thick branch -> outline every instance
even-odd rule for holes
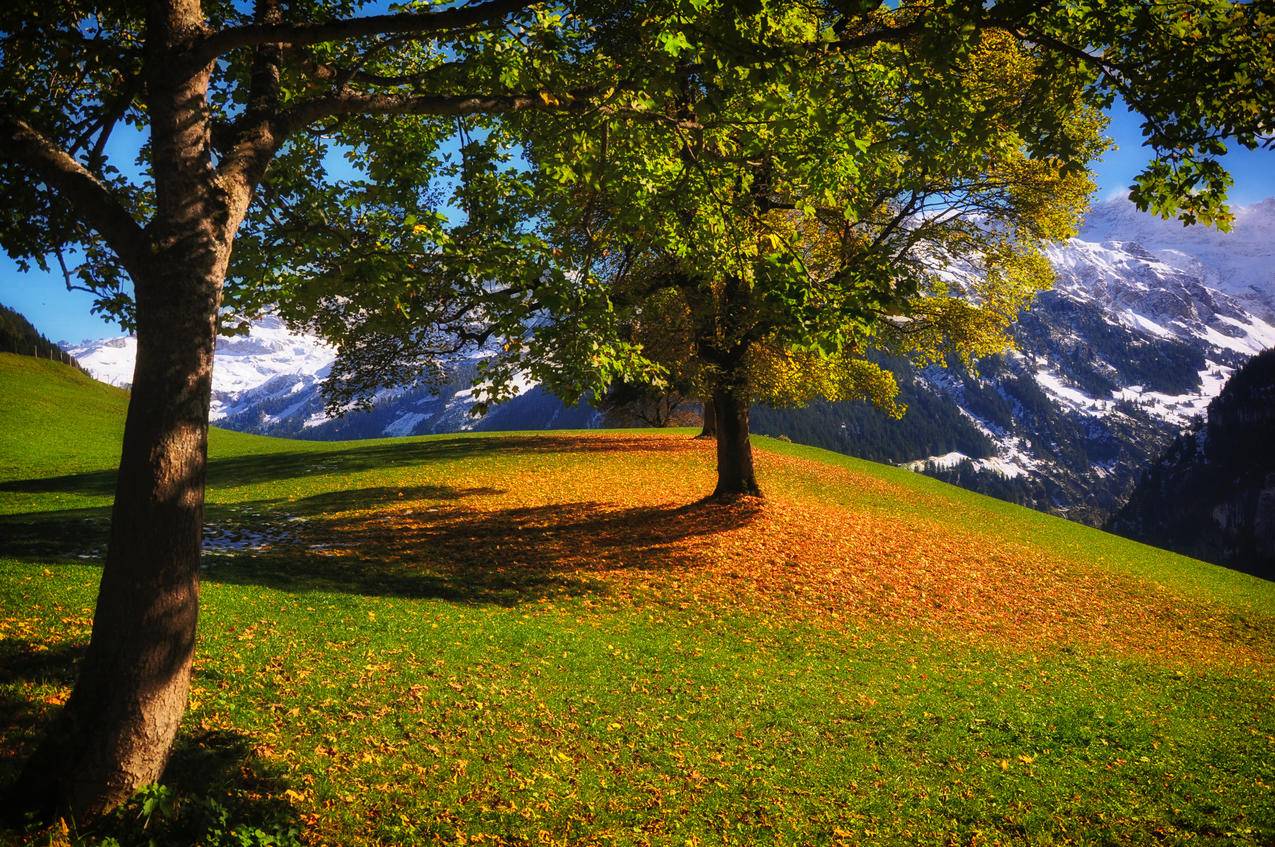
[[[193,49],[197,65],[212,60],[223,53],[239,47],[267,44],[299,46],[380,35],[405,34],[421,36],[452,31],[499,20],[512,13],[534,5],[526,0],[489,0],[480,4],[427,12],[378,15],[314,24],[254,24],[230,28],[209,35]]]
[[[136,274],[149,257],[148,240],[143,230],[107,187],[78,162],[48,138],[25,122],[11,115],[0,114],[0,155],[27,170],[55,191],[74,208],[78,215],[102,236],[121,260],[130,274]]]
[[[257,46],[253,59],[250,80],[248,103],[248,112],[262,114],[275,110],[278,105],[281,74],[282,52],[280,45],[273,43],[264,43]],[[278,25],[283,19],[277,0],[256,0],[254,15],[258,25],[265,26]]]

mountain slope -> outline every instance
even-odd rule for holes
[[[28,355],[58,361],[77,367],[80,366],[58,346],[43,335],[19,312],[0,304],[0,352]]]
[[[1147,469],[1127,504],[1110,520],[1109,529],[1128,536],[1275,579],[1275,349],[1251,359],[1228,382],[1218,397],[1211,402],[1203,423],[1175,439],[1164,454]]]
[[[450,436],[343,443],[301,442],[219,433],[211,445],[210,538],[203,588],[200,640],[188,719],[165,782],[186,802],[139,833],[140,805],[120,814],[119,829],[161,843],[188,843],[209,833],[300,830],[308,843],[536,842],[544,832],[573,843],[1142,843],[1268,844],[1275,836],[1268,737],[1275,734],[1275,585],[973,494],[907,471],[759,438],[759,466],[768,501],[730,508],[695,503],[711,487],[712,449],[683,431]],[[119,421],[69,408],[67,429],[87,436],[3,457],[0,493],[0,695],[12,718],[0,731],[0,782],[6,780],[65,694],[88,631],[114,451],[87,430]],[[0,380],[0,430],[41,431],[27,411],[52,375],[8,362]],[[103,402],[105,388],[83,385],[85,404]]]
[[[824,405],[797,411],[763,410],[756,417],[759,432],[780,434],[841,451],[902,464],[979,491],[1098,525],[1126,499],[1143,467],[1214,398],[1229,375],[1253,354],[1275,345],[1275,326],[1252,313],[1241,301],[1205,285],[1200,275],[1176,267],[1136,243],[1072,241],[1048,251],[1058,277],[1055,289],[1041,294],[1013,330],[1017,350],[979,363],[977,375],[958,366],[917,371],[900,362],[890,363],[903,388],[903,398],[917,413],[894,425],[865,404]]]
[[[1251,205],[1234,207],[1235,219],[1232,231],[1227,233],[1201,226],[1185,227],[1173,220],[1165,220],[1139,212],[1128,199],[1116,198],[1095,205],[1088,216],[1080,237],[1089,241],[1100,242],[1114,239],[1139,243],[1166,263],[1200,278],[1204,283],[1237,299],[1255,314],[1275,324],[1275,197]]]

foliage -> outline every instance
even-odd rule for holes
[[[656,121],[619,121],[603,110],[570,125],[550,113],[514,117],[510,143],[525,142],[551,243],[563,245],[561,260],[583,287],[607,287],[622,306],[664,289],[678,291],[691,315],[690,342],[696,352],[696,379],[711,386],[749,380],[751,397],[781,404],[866,397],[889,404],[895,392],[887,375],[863,357],[868,348],[887,349],[922,361],[967,360],[1004,348],[1008,325],[1052,275],[1036,248],[1041,241],[1070,235],[1090,187],[1084,166],[1102,147],[1099,118],[1082,97],[1084,77],[1050,71],[1006,31],[978,29],[954,46],[926,28],[941,26],[925,14],[914,10],[868,16],[855,31],[869,45],[743,68],[715,53],[712,42],[679,48],[679,59],[698,69],[681,81]],[[738,25],[756,44],[784,57],[810,41],[831,40],[836,17],[778,3],[761,17]],[[890,26],[916,26],[915,39],[888,38]],[[1043,123],[1055,127],[1050,144],[1034,143]],[[945,266],[957,260],[972,270],[956,280]],[[969,127],[953,145],[952,127]]]
[[[906,409],[896,403],[898,388],[894,375],[877,364],[864,358],[841,355],[823,356],[803,350],[774,350],[760,344],[752,353],[749,360],[749,384],[754,399],[772,406],[800,408],[820,398],[841,401],[856,399],[868,400],[881,408],[891,417],[899,418]]]
[[[1225,226],[1227,176],[1217,160],[1229,138],[1250,147],[1269,143],[1272,10],[1267,2],[976,4],[928,0],[895,5],[681,0],[634,4],[595,0],[556,4],[498,3],[441,14],[353,20],[366,5],[358,0],[319,0],[282,9],[263,0],[255,4],[203,3],[208,39],[194,48],[215,56],[208,91],[210,145],[221,172],[261,169],[231,256],[223,328],[272,303],[338,342],[346,354],[331,383],[334,410],[358,403],[382,384],[436,378],[456,349],[494,342],[501,353],[485,371],[489,400],[503,398],[513,377],[526,374],[567,394],[602,394],[610,382],[659,379],[663,371],[621,338],[625,324],[605,287],[634,268],[649,277],[673,269],[715,297],[728,275],[758,288],[753,318],[723,334],[758,334],[774,349],[857,355],[871,345],[936,358],[940,348],[976,356],[1001,344],[1004,325],[1045,278],[1030,262],[1036,241],[1066,233],[1085,188],[1082,166],[1096,150],[1094,111],[1119,95],[1146,117],[1143,133],[1157,157],[1136,182],[1134,200],[1160,214]],[[130,324],[134,306],[112,221],[152,222],[158,209],[153,157],[147,139],[145,20],[134,5],[24,2],[7,4],[0,24],[0,100],[9,132],[18,118],[66,156],[109,202],[110,214],[89,214],[12,154],[0,158],[0,243],[22,266],[61,267],[69,282],[98,294],[96,308]],[[952,258],[977,261],[983,281],[956,292],[923,264]],[[262,126],[278,136],[268,164],[247,165]],[[272,46],[253,37],[254,27],[289,26],[290,42]],[[907,333],[879,318],[901,313],[913,318]],[[345,158],[354,174],[335,179],[332,163]]]
[[[760,340],[785,355],[860,358],[872,347],[924,361],[977,358],[1005,347],[1007,326],[1051,276],[1036,250],[1041,241],[1069,235],[1090,187],[1084,167],[1103,147],[1099,110],[1119,95],[1148,116],[1143,132],[1158,157],[1136,183],[1134,199],[1161,214],[1224,226],[1227,177],[1216,160],[1227,137],[1249,146],[1265,143],[1272,112],[1262,88],[1270,60],[1261,50],[1272,24],[1263,4],[998,3],[806,4],[671,1],[645,4],[584,3],[541,16],[518,46],[485,35],[464,56],[505,85],[535,86],[539,107],[456,120],[457,154],[440,153],[445,127],[395,140],[402,152],[371,181],[337,189],[304,187],[298,220],[245,253],[246,280],[284,243],[304,257],[263,289],[266,299],[298,300],[297,316],[328,315],[317,323],[349,353],[334,382],[334,408],[417,373],[436,374],[457,343],[492,343],[484,390],[497,401],[514,378],[529,375],[572,399],[586,392],[602,397],[612,382],[659,381],[670,374],[625,337],[645,293],[673,285],[689,291],[718,348]],[[373,160],[364,121],[346,141],[368,169]],[[727,279],[749,296],[724,302]],[[350,263],[347,246],[357,244],[367,263]],[[965,270],[957,280],[940,271],[951,262]]]
[[[625,317],[620,329],[622,337],[641,350],[643,358],[650,363],[647,379],[614,382],[594,404],[612,420],[620,421],[633,420],[653,426],[670,426],[679,409],[689,401],[703,400],[709,389],[700,376],[702,370],[695,356],[691,314],[676,292],[664,290],[648,295],[623,313]]]
[[[151,784],[142,788],[127,802],[105,819],[94,824],[90,830],[72,832],[68,827],[65,835],[70,847],[164,847],[176,844],[187,844],[202,847],[300,847],[303,843],[295,817],[276,810],[260,819],[249,822],[236,821],[230,809],[215,797],[183,796],[163,784]]]

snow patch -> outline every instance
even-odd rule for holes
[[[383,429],[383,434],[392,437],[403,437],[411,434],[417,425],[434,416],[429,413],[407,413],[402,415]]]
[[[1102,409],[1101,402],[1066,384],[1061,377],[1043,368],[1035,371],[1035,379],[1044,391],[1065,405],[1078,411],[1088,414],[1099,413]]]
[[[905,463],[901,466],[919,472],[951,469],[967,461],[976,471],[993,473],[1008,478],[1014,478],[1027,475],[1028,471],[1015,462],[997,456],[975,460],[960,451],[953,451],[939,456],[933,456]]]

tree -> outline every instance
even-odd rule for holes
[[[888,7],[773,3],[726,34],[689,23],[663,43],[687,72],[670,80],[660,121],[618,123],[605,113],[586,114],[565,132],[558,115],[514,115],[507,121],[528,151],[551,242],[563,245],[563,261],[583,286],[602,286],[624,297],[634,289],[679,291],[691,313],[695,350],[711,387],[717,434],[718,499],[759,494],[748,437],[748,406],[761,395],[751,377],[761,362],[804,364],[778,369],[797,384],[769,388],[796,396],[840,399],[865,389],[887,397],[886,377],[864,355],[873,348],[933,363],[955,356],[967,362],[1004,348],[1010,323],[1053,278],[1039,247],[1073,234],[1089,193],[1088,163],[1103,149],[1101,110],[1118,94],[1145,116],[1144,133],[1157,156],[1134,185],[1133,200],[1161,214],[1226,226],[1226,175],[1216,159],[1228,136],[1254,148],[1271,122],[1273,101],[1261,95],[1273,61],[1261,46],[1270,35],[1272,16],[1249,5],[1224,3],[1068,5],[904,3]]]
[[[644,357],[659,371],[656,379],[639,379],[615,382],[595,403],[611,419],[623,422],[629,420],[659,427],[672,425],[680,409],[694,398],[703,396],[704,390],[690,335],[690,314],[676,292],[658,291],[625,310],[623,336],[642,350]]]
[[[520,0],[483,0],[440,7],[410,5],[391,14],[366,14],[362,0],[253,1],[165,0],[46,3],[18,0],[0,10],[0,244],[24,266],[59,264],[69,285],[94,291],[102,308],[136,329],[138,348],[108,545],[89,647],[71,696],[8,798],[11,811],[68,812],[83,820],[101,814],[162,773],[186,701],[195,638],[212,359],[219,321],[233,327],[232,315],[290,294],[290,286],[313,270],[305,261],[326,250],[333,280],[355,288],[401,282],[415,259],[445,262],[462,298],[481,273],[466,273],[465,238],[453,239],[439,210],[438,180],[448,175],[440,147],[467,117],[541,108],[575,109],[588,102],[589,86],[608,80],[589,59],[589,18],[566,7]],[[453,291],[444,281],[415,297],[437,321],[451,321]],[[349,157],[361,176],[341,180],[328,175],[329,155]],[[559,87],[556,98],[545,93],[546,78]]]
[[[522,279],[558,279],[561,288],[537,306],[536,332],[515,340],[487,372],[496,386],[516,372],[540,373],[569,400],[579,395],[576,380],[594,362],[614,369],[615,356],[598,354],[603,332],[624,326],[612,313],[664,287],[678,290],[694,318],[696,353],[710,378],[718,441],[719,497],[758,493],[748,442],[748,361],[755,347],[855,360],[865,375],[863,355],[873,346],[926,361],[983,356],[1004,347],[1009,324],[1051,278],[1039,246],[1072,233],[1089,187],[1086,165],[1102,148],[1100,110],[1119,95],[1145,116],[1144,135],[1157,156],[1133,186],[1134,201],[1163,215],[1225,226],[1228,176],[1217,160],[1231,136],[1249,148],[1265,142],[1272,111],[1259,81],[1270,77],[1269,13],[1251,4],[1036,4],[703,2],[688,0],[658,21],[655,39],[632,39],[633,29],[598,30],[627,64],[640,66],[645,86],[607,86],[594,106],[569,117],[542,110],[508,115],[484,142],[531,165],[521,175],[540,210],[525,213],[551,253],[534,254]],[[600,397],[609,381],[596,373],[589,386]],[[528,230],[519,227],[506,242],[526,241]],[[499,221],[486,240],[500,241]]]

